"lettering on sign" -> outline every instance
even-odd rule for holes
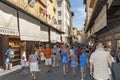
[[[18,32],[17,31],[8,29],[0,28],[0,34],[5,34],[14,35],[12,34],[17,35],[18,35]]]

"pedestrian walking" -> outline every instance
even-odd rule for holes
[[[21,66],[22,74],[26,74],[28,72],[25,71],[26,65],[26,61],[24,56],[22,56],[21,59]]]
[[[59,66],[60,54],[60,50],[61,50],[58,46],[54,45],[53,50],[53,67],[58,67]]]
[[[80,55],[80,66],[81,76],[81,80],[85,80],[84,79],[86,76],[87,69],[88,63],[88,59],[86,54],[86,50],[84,48],[82,51],[82,55]]]
[[[26,55],[26,51],[24,47],[22,47],[21,50],[21,66],[22,74],[26,74],[27,72],[26,73],[25,69],[27,65],[26,64],[27,60]]]
[[[68,57],[69,55],[67,47],[64,45],[63,46],[62,51],[61,55],[62,53],[62,61],[63,69],[64,77],[66,74],[67,71],[68,73]]]
[[[93,52],[90,58],[90,72],[91,76],[92,76],[97,80],[108,80],[109,78],[108,66],[111,65],[112,62],[111,59],[109,52],[108,52],[104,50],[104,46],[102,42],[98,42],[96,46],[97,50],[96,48],[95,52]]]
[[[78,53],[77,52],[77,47],[75,46],[73,46],[74,54]]]
[[[56,66],[57,54],[57,46],[55,44],[53,47],[53,68],[57,67]]]
[[[21,60],[23,56],[26,62],[27,61],[26,54],[26,50],[23,46],[21,49]]]
[[[45,59],[44,53],[44,49],[42,45],[39,45],[39,55],[40,59],[39,63],[42,63]]]
[[[59,66],[59,62],[61,59],[61,55],[60,51],[61,53],[61,49],[58,45],[57,47],[57,51],[56,56],[56,66],[58,67]]]
[[[78,64],[80,61],[79,62],[80,59],[79,58],[82,53],[81,51],[81,47],[79,45],[77,51],[76,57],[77,55]]]
[[[77,58],[74,52],[73,47],[71,47],[70,51],[71,61],[72,73],[75,74],[76,72],[77,62]]]
[[[36,79],[36,74],[39,70],[40,71],[38,67],[38,62],[39,58],[37,54],[35,54],[35,50],[33,50],[30,55],[29,58],[29,62],[30,72],[31,72],[34,79]]]
[[[9,49],[6,50],[5,55],[6,58],[5,61],[6,68],[4,69],[9,70],[7,69],[11,70],[12,68],[12,57],[13,59],[15,55],[14,54],[14,49],[13,51],[12,46],[9,46]]]
[[[48,44],[46,44],[46,48],[44,50],[45,62],[46,67],[47,65],[47,71],[48,69],[47,73],[48,72],[52,71],[52,52],[53,54],[51,47],[50,49],[50,45]]]

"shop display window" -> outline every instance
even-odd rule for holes
[[[14,50],[15,57],[12,59],[13,64],[14,63],[20,63],[21,54],[20,53],[20,44],[22,44],[18,41],[11,41],[10,40],[9,45],[11,45]]]

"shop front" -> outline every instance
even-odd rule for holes
[[[57,41],[56,36],[57,38],[56,31],[52,29],[50,31],[50,39],[51,43],[57,43]]]
[[[37,20],[31,17],[24,13],[19,11],[18,13],[19,15],[19,26],[20,36],[20,40],[26,42],[27,55],[30,55],[28,54],[32,52],[30,51],[32,51],[35,46],[36,48],[35,43],[37,43],[41,40],[40,35],[41,35],[40,30],[41,32],[40,27],[40,22]]]
[[[13,61],[13,64],[16,58],[18,59],[17,55],[16,54],[20,53],[21,52],[17,51],[16,50],[14,47],[15,44],[13,43],[17,41],[16,40],[20,42],[19,35],[18,27],[17,14],[17,10],[16,10],[9,6],[1,2],[0,3],[0,66],[4,67],[5,57],[5,52],[8,48],[9,44],[10,45],[14,48],[12,49],[15,49],[15,59],[14,57],[12,61]]]
[[[19,12],[19,25],[20,35],[20,39],[21,41],[25,41],[27,46],[26,45],[27,49],[27,52],[28,54],[31,53],[31,49],[32,51],[34,47],[38,47],[39,44],[44,44],[49,42],[49,36],[48,29],[49,29],[46,25],[42,23],[38,20],[24,13],[19,11],[18,14]]]

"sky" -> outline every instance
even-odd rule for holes
[[[71,7],[71,11],[74,12],[73,23],[73,27],[75,27],[79,30],[83,29],[84,25],[84,23],[86,16],[85,9],[85,5],[83,3],[84,0],[70,0]]]

